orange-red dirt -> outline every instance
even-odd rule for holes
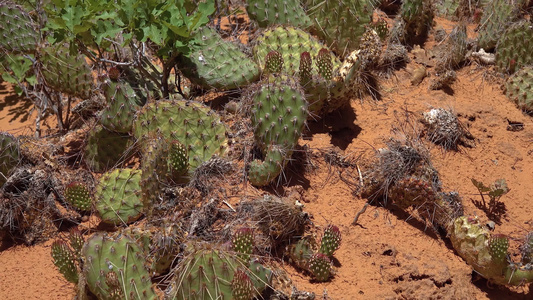
[[[522,113],[502,92],[502,80],[490,75],[493,68],[472,64],[457,71],[458,79],[448,91],[428,91],[428,77],[416,86],[411,86],[409,73],[404,69],[397,71],[390,79],[380,78],[381,101],[353,99],[350,110],[338,112],[316,124],[310,124],[311,131],[299,142],[316,152],[336,146],[344,150],[344,155],[355,158],[362,156],[356,162],[362,166],[375,150],[384,146],[384,141],[393,135],[390,129],[405,120],[406,113],[410,114],[411,123],[421,127],[417,120],[423,112],[433,107],[453,108],[460,120],[477,140],[474,148],[461,147],[459,152],[445,151],[440,147],[430,144],[433,164],[439,172],[445,191],[457,190],[463,200],[466,214],[476,214],[483,222],[490,221],[484,213],[472,203],[481,198],[471,182],[471,177],[488,184],[500,178],[505,178],[511,191],[500,199],[505,205],[505,214],[495,232],[509,234],[519,242],[527,232],[533,230],[533,118]],[[353,197],[351,187],[334,175],[329,178],[328,166],[323,161],[317,170],[292,179],[293,184],[302,184],[305,210],[312,214],[314,223],[322,227],[330,223],[339,226],[343,235],[342,246],[335,254],[337,274],[329,283],[315,283],[288,265],[284,267],[299,290],[315,292],[319,300],[324,292],[332,299],[532,299],[532,294],[527,287],[506,287],[488,286],[486,281],[472,275],[472,269],[454,251],[449,242],[401,210],[372,205],[359,217],[358,225],[351,225],[356,214],[368,200]],[[50,255],[50,242],[33,246],[0,247],[0,299],[72,299],[75,293],[74,286],[63,279],[52,263]],[[30,107],[16,97],[5,82],[0,87],[0,129],[19,134],[31,134],[34,119],[25,113]],[[523,131],[507,131],[508,121],[525,123]],[[438,19],[439,24],[449,30],[452,23]],[[356,172],[344,175],[355,181],[359,178]],[[417,65],[413,60],[406,69],[412,69]]]

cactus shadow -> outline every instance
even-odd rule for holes
[[[323,118],[321,120],[308,122],[308,132],[304,134],[304,139],[312,140],[315,134],[322,134],[326,133],[331,136],[330,143],[334,146],[336,146],[344,151],[361,132],[362,128],[354,123],[357,118],[355,111],[347,105],[327,115]]]
[[[513,290],[505,286],[499,286],[492,284],[486,279],[482,277],[476,272],[472,270],[472,283],[483,292],[488,299],[492,299],[496,300],[503,299],[514,299],[518,300],[525,299],[532,299],[533,293],[531,290],[527,293],[520,293]]]
[[[30,100],[18,95],[13,91],[7,91],[7,83],[3,82],[0,82],[0,98],[3,98],[3,101],[0,101],[0,112],[7,109],[7,116],[10,116],[9,123],[17,120],[20,122],[26,122],[30,117],[29,110],[33,103]]]

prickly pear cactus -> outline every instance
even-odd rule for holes
[[[300,65],[300,57],[303,52],[308,52],[312,59],[317,57],[320,50],[325,47],[315,38],[308,33],[300,29],[288,26],[276,26],[268,29],[262,32],[260,36],[254,40],[254,44],[253,51],[255,59],[260,66],[265,66],[266,58],[271,51],[275,51],[282,54],[283,62],[283,73],[289,75],[293,75],[298,72]],[[340,61],[331,53],[331,58],[334,68],[340,66]]]
[[[307,5],[309,18],[315,22],[313,33],[325,41],[327,45],[330,45],[330,49],[336,53],[339,57],[343,58],[351,52],[357,49],[359,45],[360,39],[365,30],[365,25],[368,25],[372,20],[372,16],[374,8],[372,0],[357,0],[353,1],[343,0],[326,1],[318,0],[308,0],[303,2]]]
[[[306,28],[311,25],[311,21],[298,0],[253,0],[249,1],[246,1],[246,9],[250,19],[256,21],[260,27],[267,27],[271,25],[289,25],[300,28]]]
[[[313,254],[309,260],[308,267],[310,272],[318,282],[323,282],[328,281],[332,274],[332,265],[331,261],[327,255],[321,253]]]
[[[39,38],[39,32],[29,14],[26,13],[21,6],[15,4],[9,1],[2,1],[0,4],[0,38],[0,49],[13,53],[31,53],[36,51]]]
[[[480,22],[481,26],[479,30],[478,44],[479,48],[483,48],[487,51],[492,50],[496,45],[502,34],[511,23],[517,19],[519,13],[518,6],[507,0],[495,0],[489,2],[484,8],[482,17]]]
[[[170,147],[168,141],[161,136],[156,136],[143,140],[142,143],[145,144],[142,152],[140,185],[142,193],[142,200],[145,213],[149,218],[152,214],[152,209],[158,198],[161,185],[166,180],[169,175],[168,163],[169,151]]]
[[[189,160],[188,153],[186,148],[183,144],[178,141],[172,141],[169,151],[168,166],[171,178],[176,182],[180,182],[185,181],[188,172],[189,166]]]
[[[136,221],[142,215],[143,209],[143,205],[141,201],[141,189],[140,185],[141,175],[141,171],[130,169],[117,169],[104,174],[101,178],[96,190],[95,197],[96,198],[95,205],[101,217],[104,222],[116,225],[123,224],[127,224]]]
[[[99,232],[90,237],[86,242],[82,250],[82,256],[84,263],[83,273],[90,291],[100,299],[158,299],[153,289],[149,271],[146,266],[145,254],[142,249],[132,238],[125,234],[120,233],[110,234]]]
[[[175,273],[175,279],[173,285],[169,291],[170,299],[176,299],[180,300],[185,299],[201,299],[205,300],[216,299],[232,299],[233,292],[235,273],[242,277],[237,271],[238,269],[245,270],[246,274],[253,284],[254,296],[259,295],[271,281],[272,272],[255,261],[251,262],[249,267],[242,261],[232,254],[219,249],[209,248],[209,246],[189,245],[187,250],[189,253],[180,263]]]
[[[84,211],[90,211],[92,206],[92,198],[90,193],[86,185],[80,182],[72,182],[65,187],[65,191],[64,195],[67,202],[77,209]]]
[[[253,251],[253,244],[254,240],[253,236],[253,232],[251,228],[244,227],[237,230],[232,237],[232,241],[233,249],[237,252],[239,257],[244,261],[249,261],[251,255]]]
[[[231,283],[232,293],[232,299],[239,300],[248,300],[253,299],[256,293],[253,283],[246,271],[241,268],[239,268],[235,271],[233,279]]]
[[[93,78],[90,67],[85,60],[84,56],[78,54],[72,55],[68,47],[61,45],[57,46],[52,46],[42,49],[40,60],[42,66],[41,73],[47,85],[61,92],[84,99],[90,98],[93,87]]]
[[[138,94],[132,87],[130,83],[126,81],[116,81],[107,79],[105,83],[104,92],[107,106],[102,112],[100,116],[100,123],[107,129],[121,133],[127,133],[131,131],[135,112],[144,104],[145,100],[143,96]]]
[[[134,123],[134,135],[139,139],[155,133],[159,133],[170,142],[179,141],[186,148],[189,159],[189,174],[192,174],[196,168],[204,162],[209,160],[214,155],[223,156],[227,145],[226,130],[218,115],[207,107],[197,102],[178,100],[176,101],[159,101],[145,105],[137,114]]]
[[[0,132],[0,188],[4,185],[8,178],[11,174],[16,166],[17,166],[21,159],[20,154],[19,143],[18,139],[11,135],[5,132]]]
[[[249,175],[250,182],[254,185],[262,186],[270,183],[280,174],[290,158],[295,148],[302,133],[308,115],[307,104],[303,92],[297,83],[293,79],[282,77],[277,78],[272,82],[268,82],[264,84],[253,94],[252,123],[257,144],[259,145],[265,156],[265,161],[254,160],[250,166]]]
[[[499,42],[496,51],[496,64],[498,69],[502,72],[513,73],[525,66],[533,64],[533,23],[524,20],[511,25],[502,35],[498,37]]]
[[[340,248],[341,240],[341,233],[338,227],[334,225],[329,225],[325,229],[321,242],[321,246],[319,252],[327,256],[332,256],[334,252]]]
[[[289,255],[291,259],[291,262],[295,264],[299,268],[303,270],[308,270],[309,261],[314,254],[315,250],[318,246],[313,238],[308,236],[302,238],[295,243],[290,246],[289,251]]]
[[[61,274],[70,282],[74,283],[78,283],[78,270],[76,264],[76,258],[74,254],[65,241],[57,240],[52,244],[51,249],[51,253],[53,260],[54,264],[58,269]]]
[[[133,145],[133,141],[129,135],[113,132],[106,129],[99,125],[95,127],[89,132],[86,144],[84,160],[93,172],[103,172],[117,165],[120,161],[128,159],[130,156],[129,150]]]
[[[194,35],[198,43],[191,45],[191,53],[180,58],[179,68],[187,78],[189,78],[193,83],[206,88],[232,89],[247,85],[259,79],[260,69],[258,65],[241,51],[237,45],[229,41],[224,40],[214,29],[204,26]]]
[[[533,87],[531,83],[533,82],[533,67],[528,66],[523,68],[514,74],[507,80],[505,92],[508,97],[517,104],[518,107],[528,113],[533,113]]]
[[[482,226],[476,217],[471,217],[463,216],[456,219],[450,227],[450,237],[453,246],[459,255],[465,259],[467,263],[473,267],[475,271],[488,280],[497,284],[506,285],[519,285],[533,281],[533,270],[525,264],[517,263],[510,263],[507,259],[508,238],[500,235],[493,235],[486,227]]]

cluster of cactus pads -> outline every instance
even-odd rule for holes
[[[310,236],[304,237],[294,244],[290,246],[290,257],[292,261],[297,267],[310,273],[314,279],[320,282],[328,281],[333,275],[332,261],[331,260],[335,251],[338,250],[341,244],[341,234],[339,228],[334,225],[329,225],[325,228],[319,248],[315,240]]]

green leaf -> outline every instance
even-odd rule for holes
[[[489,192],[491,189],[487,187],[481,182],[478,181],[473,178],[471,178],[471,180],[474,186],[478,189],[480,193],[487,192]]]

